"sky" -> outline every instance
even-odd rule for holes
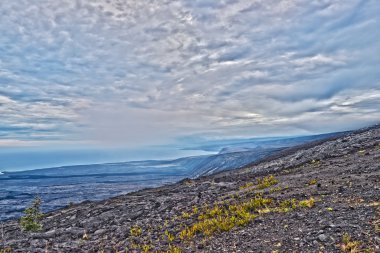
[[[0,158],[7,161],[9,166],[28,152],[27,163],[33,163],[33,152],[44,154],[50,150],[89,150],[116,149],[141,150],[156,145],[177,144],[190,139],[221,139],[266,136],[282,136],[332,132],[352,129],[378,123],[380,118],[380,2],[376,0],[195,0],[59,0],[14,0],[0,2]]]

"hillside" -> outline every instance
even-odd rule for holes
[[[94,201],[99,201],[146,188],[151,188],[174,183],[186,178],[196,178],[200,176],[209,175],[224,171],[238,169],[290,147],[309,142],[343,134],[344,133],[332,133],[328,134],[292,137],[260,138],[234,140],[212,141],[206,146],[193,148],[223,150],[221,153],[186,157],[171,160],[152,160],[123,162],[100,164],[77,165],[22,171],[0,173],[0,221],[18,218],[22,215],[23,210],[31,203],[36,195],[40,196],[43,200],[41,208],[45,213],[65,207],[70,203],[78,203],[89,200]]]
[[[4,223],[1,242],[13,252],[197,252],[375,252],[379,250],[380,242],[380,125],[338,137],[290,148],[260,162],[244,168],[194,179],[188,179],[172,185],[140,191],[98,202],[85,202],[46,214],[42,221],[43,229],[40,233],[21,232],[17,220]]]

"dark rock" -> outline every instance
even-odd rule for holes
[[[135,219],[139,218],[143,213],[143,211],[141,210],[139,211],[137,211],[131,214],[130,215],[130,219],[134,220]]]
[[[263,223],[264,221],[265,220],[261,217],[256,217],[254,220],[255,223]]]

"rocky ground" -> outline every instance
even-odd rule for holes
[[[10,221],[2,225],[0,247],[11,252],[379,252],[380,237],[380,125],[372,128],[348,134],[341,137],[293,148],[246,168],[191,180],[184,180],[178,183],[154,189],[148,189],[99,202],[84,202],[45,215],[42,221],[43,231],[36,233],[22,231],[17,221]]]

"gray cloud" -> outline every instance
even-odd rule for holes
[[[137,143],[161,142],[183,135],[200,134],[228,136],[322,132],[348,129],[376,122],[379,118],[378,96],[380,84],[379,66],[380,44],[379,18],[380,4],[375,0],[323,1],[245,1],[241,0],[211,1],[186,1],[176,0],[154,1],[129,1],[108,0],[84,1],[17,0],[0,2],[0,136],[8,141],[61,140],[92,141],[133,145]]]

